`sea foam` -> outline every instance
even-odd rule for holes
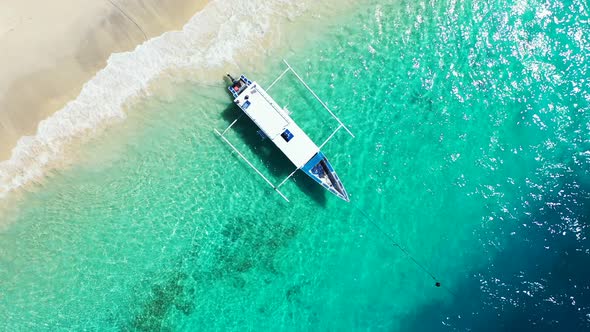
[[[114,121],[125,119],[124,105],[133,97],[147,93],[148,84],[166,70],[203,70],[236,63],[237,57],[245,52],[252,54],[262,50],[264,40],[268,37],[270,28],[282,19],[292,19],[304,12],[305,6],[299,1],[280,0],[250,1],[227,1],[217,0],[210,3],[201,11],[191,18],[181,31],[167,32],[140,45],[134,51],[112,54],[109,59],[106,66],[84,85],[78,97],[48,118],[40,122],[35,135],[22,137],[12,151],[10,159],[0,163],[0,197],[23,186],[43,178],[63,157],[69,144],[77,138],[95,133],[97,128]]]

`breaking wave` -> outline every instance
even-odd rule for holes
[[[192,17],[182,30],[169,32],[145,42],[132,51],[112,54],[108,60],[106,66],[84,85],[78,97],[48,118],[40,122],[35,135],[22,137],[12,151],[11,158],[0,163],[0,197],[31,182],[41,179],[47,172],[58,164],[68,145],[76,139],[93,133],[102,125],[125,118],[124,106],[132,97],[146,95],[149,83],[165,71],[172,70],[191,70],[213,68],[220,68],[225,65],[236,64],[238,50],[242,55],[245,44],[252,53],[262,50],[264,41],[269,38],[269,28],[281,20],[290,20],[302,14],[306,6],[300,2],[287,0],[255,1],[211,1],[205,8]]]

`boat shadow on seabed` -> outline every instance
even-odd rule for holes
[[[248,148],[261,160],[266,160],[265,166],[275,178],[282,179],[286,177],[293,171],[294,167],[287,157],[268,139],[263,139],[258,132],[258,128],[254,122],[247,116],[242,116],[234,125],[232,129]],[[309,177],[299,171],[293,177],[295,183],[299,188],[303,192],[321,206],[325,208],[327,200],[326,190],[317,184]],[[222,118],[227,121],[228,125],[238,117],[243,114],[237,105],[232,103],[226,107],[222,113]],[[264,187],[260,190],[266,190]]]

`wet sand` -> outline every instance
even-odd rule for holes
[[[11,151],[20,137],[34,134],[38,123],[60,109],[69,101],[76,97],[85,83],[104,67],[109,56],[113,53],[131,50],[148,39],[167,31],[179,29],[198,11],[207,4],[208,0],[106,0],[102,1],[86,0],[59,0],[48,2],[40,2],[32,0],[6,0],[0,13],[0,43],[2,50],[0,54],[0,160],[8,160]]]

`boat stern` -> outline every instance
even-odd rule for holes
[[[231,85],[227,87],[229,92],[234,98],[238,98],[241,92],[245,90],[247,86],[251,85],[253,83],[248,78],[243,75],[241,75],[239,79],[235,79],[229,74],[227,74],[227,76],[232,83]]]

